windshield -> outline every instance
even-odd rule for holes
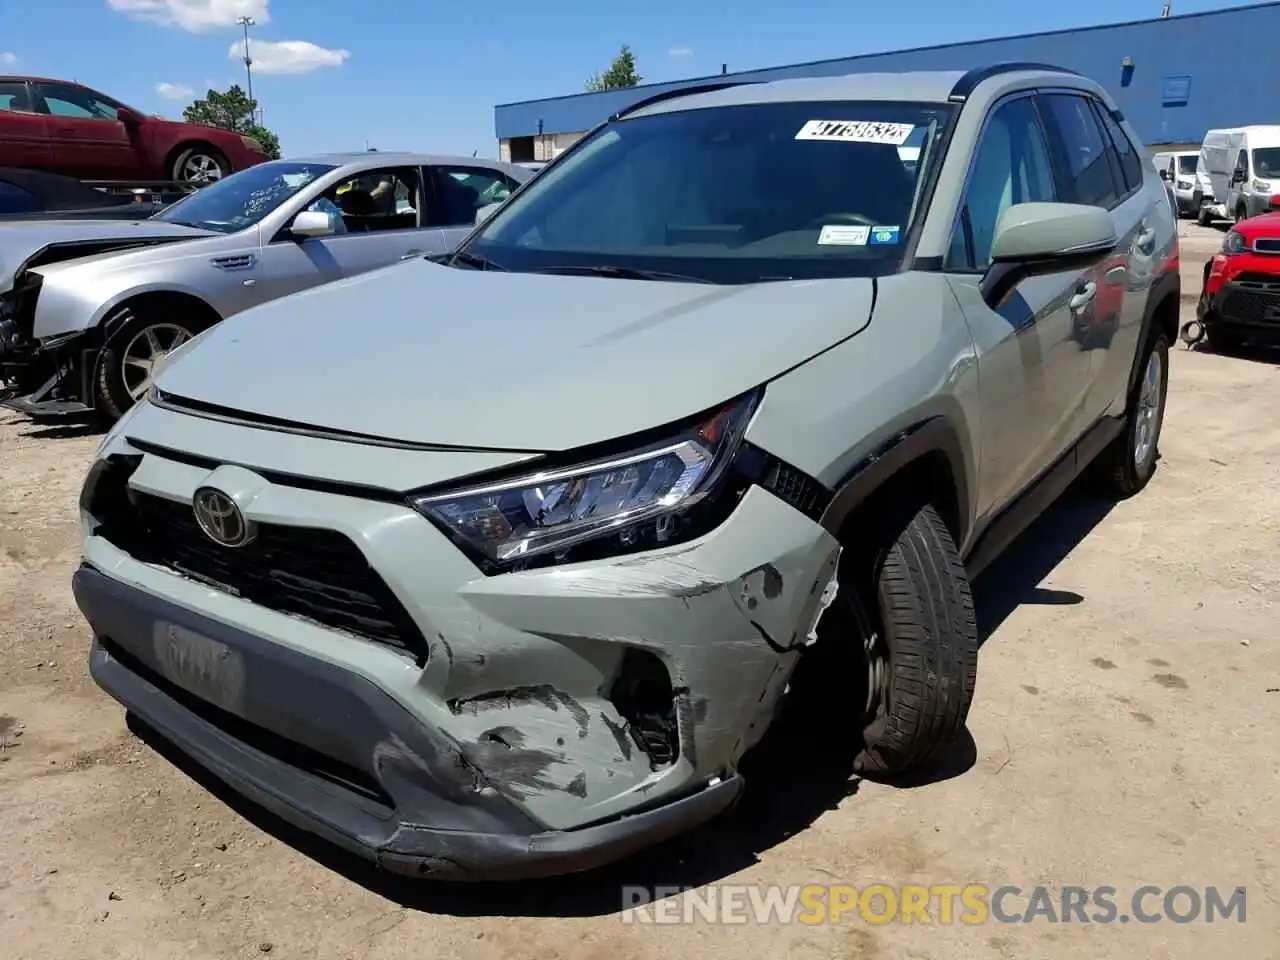
[[[1196,170],[1199,157],[1198,153],[1193,155],[1183,155],[1178,157],[1178,172],[1184,174],[1194,174]]]
[[[336,168],[327,164],[275,161],[256,165],[195,191],[156,215],[153,219],[227,233],[235,232],[254,225],[313,181]]]
[[[952,107],[899,102],[788,102],[684,110],[625,119],[603,128],[537,176],[466,243],[461,261],[475,263],[478,256],[499,269],[522,271],[646,270],[712,283],[743,283],[769,280],[881,275],[897,270],[925,172],[934,162],[941,127]]]
[[[1253,164],[1255,176],[1266,179],[1280,178],[1280,147],[1259,148],[1253,151]]]

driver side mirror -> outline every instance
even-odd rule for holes
[[[1171,179],[1170,174],[1168,169],[1162,168],[1159,171],[1159,175],[1160,179],[1167,182]]]
[[[984,299],[994,310],[1018,283],[1031,277],[1083,268],[1091,266],[1117,246],[1118,240],[1110,214],[1101,208],[1083,204],[1031,202],[1011,205],[1002,212],[996,224],[991,253],[991,266],[982,279],[981,288]]]
[[[1246,171],[1238,168],[1232,172],[1231,185],[1242,183],[1246,180]]]
[[[136,126],[141,124],[143,120],[143,116],[130,108],[124,107],[117,108],[117,119],[127,126]]]
[[[324,237],[333,235],[337,232],[332,220],[332,215],[321,211],[302,211],[296,215],[289,228],[290,234],[296,238],[301,239]]]
[[[502,202],[494,202],[478,208],[475,214],[475,225],[478,226],[483,223],[496,212],[497,209],[502,206]]]

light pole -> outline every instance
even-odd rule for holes
[[[246,68],[247,84],[247,93],[249,100],[253,100],[251,61],[249,46],[249,27],[257,24],[253,17],[246,16],[237,17],[237,24],[243,26],[244,42],[244,55],[243,60]],[[255,122],[261,122],[255,119],[256,107],[251,113],[251,120]]]

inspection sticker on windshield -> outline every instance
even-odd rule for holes
[[[914,124],[883,122],[865,122],[818,120],[809,120],[804,125],[793,139],[804,140],[871,143],[902,146],[914,130]]]
[[[846,225],[825,225],[821,228],[817,243],[821,245],[856,245],[861,246],[867,244],[871,229],[869,226]]]
[[[899,241],[900,227],[896,226],[875,226],[870,229],[869,243],[872,245],[886,245],[897,244]]]

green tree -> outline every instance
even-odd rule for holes
[[[188,123],[201,124],[232,131],[257,140],[269,156],[278,159],[281,155],[278,137],[269,129],[256,122],[255,117],[258,104],[256,99],[250,99],[239,85],[232,85],[226,92],[209,89],[204,98],[197,99],[184,109],[183,118]]]
[[[633,87],[639,84],[643,78],[637,73],[635,56],[628,45],[622,44],[620,51],[604,74],[593,74],[586,84],[585,89],[589,92]]]

